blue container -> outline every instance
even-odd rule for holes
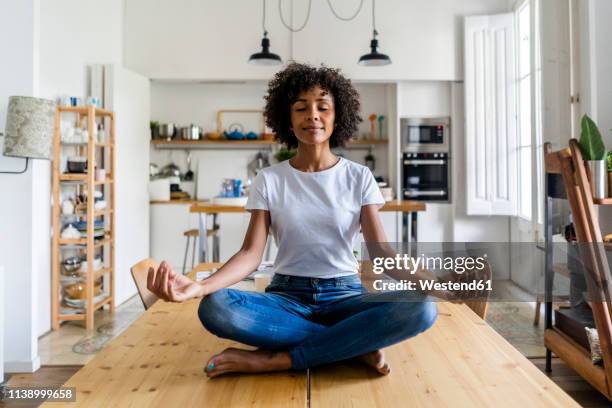
[[[241,180],[239,179],[235,179],[234,182],[234,190],[233,188],[234,197],[240,197],[241,189]]]

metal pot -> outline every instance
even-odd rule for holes
[[[182,127],[181,130],[181,138],[184,140],[199,140],[200,136],[200,128],[193,124],[191,125],[186,127]]]
[[[160,138],[168,140],[171,140],[175,135],[175,127],[174,123],[164,123],[160,125],[159,130],[159,134]]]
[[[593,197],[598,199],[602,199],[607,197],[607,182],[606,177],[607,173],[605,160],[589,160],[587,161],[591,174],[591,185]]]
[[[176,164],[172,163],[170,163],[162,168],[159,174],[162,177],[180,177],[181,173],[180,174],[180,169]]]

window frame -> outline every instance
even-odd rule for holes
[[[541,4],[540,0],[517,0],[513,8],[513,12],[515,16],[516,72],[516,84],[517,96],[516,100],[517,124],[517,146],[518,152],[517,156],[519,161],[517,179],[518,186],[517,217],[524,222],[531,224],[535,240],[542,236],[544,215],[543,206],[543,201],[538,199],[543,195],[544,183],[543,163],[542,122],[542,87],[541,38],[541,14],[540,10]],[[528,74],[521,76],[520,66],[521,50],[520,13],[529,6],[529,17],[530,39],[529,43],[530,67]],[[530,145],[522,144],[521,126],[521,82],[529,75],[530,85]],[[522,196],[524,181],[521,176],[522,162],[520,149],[529,148],[531,152],[530,169],[530,193],[531,197],[530,204],[530,215],[528,216],[524,213],[522,204]]]

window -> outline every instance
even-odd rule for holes
[[[531,96],[531,81],[532,77],[531,66],[531,54],[530,1],[525,1],[517,11],[517,35],[518,61],[517,78],[518,104],[517,108],[518,114],[518,129],[519,187],[519,216],[527,220],[531,220],[532,214],[532,167]]]
[[[537,198],[541,196],[543,189],[543,184],[541,138],[541,70],[539,39],[539,0],[526,0],[519,3],[515,13],[516,28],[517,64],[517,101],[518,163],[519,167],[518,184],[518,216],[526,221],[530,221],[534,224],[541,224],[543,220],[543,206]]]
[[[467,215],[498,215],[513,216],[520,229],[533,238],[543,218],[543,208],[539,199],[543,186],[542,160],[540,124],[541,70],[539,54],[539,0],[520,0],[513,13],[484,16],[473,16],[465,18],[465,78],[466,204]]]

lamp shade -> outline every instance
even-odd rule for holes
[[[379,53],[377,49],[378,47],[378,42],[375,38],[371,40],[371,52],[360,57],[358,64],[365,66],[382,66],[391,64],[391,59],[385,54]]]
[[[50,159],[52,151],[52,142],[54,126],[55,102],[50,100],[38,98],[22,96],[10,96],[9,100],[5,133],[4,147],[3,152],[5,156],[44,159]]]
[[[262,51],[257,53],[252,54],[249,59],[249,63],[256,65],[278,65],[282,64],[282,59],[276,54],[269,52],[270,42],[267,37],[267,33],[264,33],[264,37],[261,43],[262,47]]]

